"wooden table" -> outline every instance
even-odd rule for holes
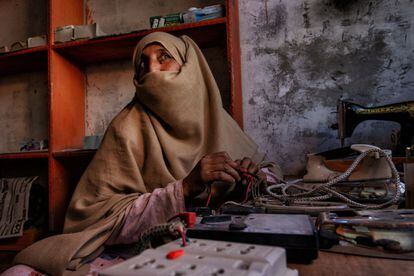
[[[400,275],[407,276],[414,276],[414,261],[398,260],[366,257],[319,251],[319,257],[310,264],[298,264],[288,263],[288,268],[297,269],[302,276],[315,275],[321,276],[322,275],[337,276],[341,275],[352,276],[368,275],[381,276],[396,276]]]

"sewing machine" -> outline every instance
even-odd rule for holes
[[[393,121],[399,123],[401,127],[399,140],[395,149],[395,155],[400,156],[404,156],[406,147],[411,147],[414,143],[413,139],[414,137],[414,101],[403,102],[381,106],[373,107],[366,107],[353,103],[339,99],[337,108],[338,110],[338,126],[339,136],[342,148],[344,144],[344,139],[351,136],[355,128],[362,122],[366,120],[380,120]]]

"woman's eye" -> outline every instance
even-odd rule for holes
[[[171,58],[171,56],[170,55],[166,53],[162,53],[160,57],[160,61],[165,61]]]

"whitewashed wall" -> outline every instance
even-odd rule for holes
[[[245,129],[268,155],[270,159],[278,161],[282,166],[287,174],[301,174],[304,169],[306,153],[332,149],[340,146],[337,134],[330,126],[337,122],[335,111],[337,100],[342,96],[364,105],[379,105],[408,100],[414,100],[414,72],[413,68],[414,52],[414,2],[409,0],[398,1],[292,0],[240,0],[240,26],[242,53],[243,100]],[[361,123],[348,143],[369,143],[388,148],[392,147],[391,134],[399,130],[398,124],[375,121]]]

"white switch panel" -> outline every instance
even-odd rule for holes
[[[98,274],[105,276],[152,275],[160,276],[209,275],[228,275],[241,276],[248,275],[297,276],[299,272],[290,269],[286,267],[286,258],[285,249],[277,247],[219,241],[200,239],[191,239],[186,247],[181,247],[181,240],[174,241],[154,249],[149,249],[137,256],[102,271]],[[167,259],[166,255],[171,251],[183,249],[184,253],[181,257],[171,260]]]

